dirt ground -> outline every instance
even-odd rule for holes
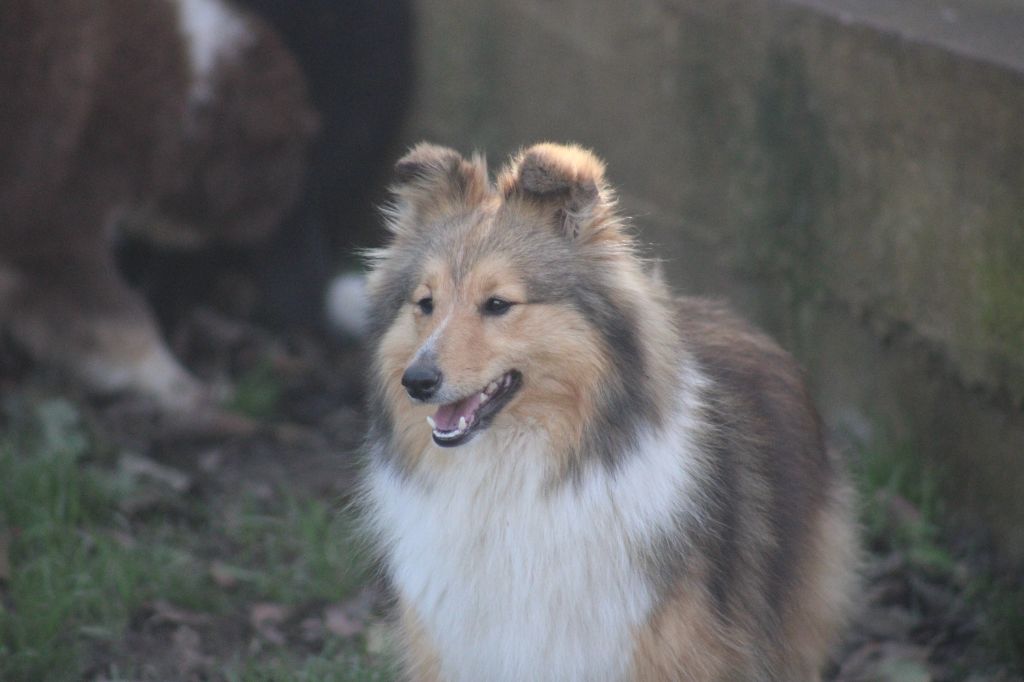
[[[362,435],[361,376],[367,357],[357,346],[303,333],[282,336],[204,309],[194,312],[172,335],[174,349],[206,380],[233,383],[238,389],[229,409],[171,418],[136,400],[75,399],[103,452],[116,453],[99,462],[149,482],[118,503],[119,530],[125,543],[135,542],[131,534],[171,526],[184,530],[185,545],[215,596],[187,600],[171,591],[154,594],[131,608],[126,624],[118,636],[96,639],[78,636],[84,651],[80,677],[91,680],[320,679],[389,679],[384,621],[386,591],[371,569],[360,569],[357,581],[339,592],[324,590],[289,593],[287,575],[275,578],[272,552],[253,562],[250,548],[219,521],[255,509],[266,524],[289,512],[289,504],[317,502],[334,513],[345,513],[357,472],[356,451]],[[958,680],[1001,682],[1023,679],[991,644],[989,613],[972,592],[974,569],[963,553],[949,548],[949,561],[931,562],[914,557],[914,546],[895,542],[884,530],[870,538],[861,612],[825,676],[834,681],[952,682]],[[0,372],[5,390],[21,391],[55,382],[8,347],[0,356]],[[920,513],[910,502],[878,490],[874,501],[893,525]],[[247,541],[258,548],[271,537],[259,531]],[[271,581],[258,589],[245,586],[260,579],[263,570]],[[338,551],[360,552],[355,541]],[[338,558],[323,565],[333,571]]]

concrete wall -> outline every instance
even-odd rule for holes
[[[1023,61],[1024,9],[998,0],[946,5],[910,0],[894,15],[886,3],[819,0],[592,0],[489,2],[418,0],[418,86],[407,140],[426,138],[466,151],[485,150],[495,165],[520,145],[540,140],[578,141],[605,157],[624,204],[681,291],[726,297],[796,353],[808,368],[830,427],[869,446],[897,441],[944,465],[960,508],[991,525],[1009,556],[1024,560],[1024,555],[1024,343],[1024,90]]]

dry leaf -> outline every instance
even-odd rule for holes
[[[908,609],[898,605],[890,606],[871,606],[865,609],[859,620],[861,628],[865,634],[873,639],[886,641],[909,639],[909,634],[920,622],[920,617]]]
[[[290,610],[286,606],[275,603],[257,603],[250,606],[249,615],[249,620],[252,627],[258,630],[268,625],[274,625],[279,624],[287,619],[290,614]]]
[[[391,633],[389,627],[383,622],[380,621],[372,623],[366,630],[365,639],[365,648],[368,653],[374,655],[380,655],[388,652],[391,648]]]
[[[351,637],[362,632],[365,628],[365,622],[360,618],[356,617],[346,609],[344,605],[340,604],[336,604],[327,607],[324,612],[324,623],[328,631],[340,637]]]
[[[136,539],[131,534],[124,531],[115,529],[115,530],[110,531],[109,535],[117,544],[126,549],[134,549],[138,544]]]
[[[190,627],[183,625],[177,628],[172,637],[172,646],[179,672],[184,677],[188,677],[191,673],[204,670],[212,666],[214,662],[212,658],[204,655],[201,646],[202,639],[198,632]]]
[[[192,485],[192,478],[186,473],[138,455],[124,454],[120,460],[120,469],[129,475],[138,478],[147,478],[167,486],[176,493],[186,493]]]
[[[212,563],[210,567],[210,574],[215,584],[224,589],[230,590],[235,588],[239,582],[236,570],[218,560]]]
[[[279,646],[283,646],[288,642],[284,634],[278,627],[271,625],[266,625],[257,631],[261,637],[272,644]]]
[[[230,413],[221,409],[200,411],[186,411],[163,415],[162,433],[157,435],[167,439],[217,438],[242,437],[254,435],[259,431],[260,425],[258,421],[243,415]]]
[[[894,492],[886,490],[878,490],[875,495],[876,503],[885,510],[889,519],[900,526],[912,526],[920,524],[923,518],[919,509],[912,503],[902,496]]]
[[[197,626],[208,624],[211,620],[211,615],[179,608],[164,600],[157,600],[151,604],[154,612],[150,619],[154,623],[167,623],[181,625]]]
[[[377,593],[373,588],[364,588],[349,600],[326,606],[324,612],[324,619],[327,630],[340,637],[351,637],[361,633],[365,630],[367,622],[371,617],[373,606]]]
[[[198,460],[198,466],[200,470],[207,474],[215,474],[221,469],[224,458],[224,451],[218,448],[214,448],[201,454]]]
[[[927,667],[929,652],[928,648],[892,641],[867,643],[846,658],[836,678],[836,682],[862,682],[866,680],[884,680],[888,682],[931,682],[932,677]]]
[[[258,603],[250,606],[250,624],[264,640],[281,647],[286,644],[286,637],[277,626],[288,618],[290,610],[283,605],[272,603]]]
[[[323,641],[325,633],[324,621],[316,617],[310,617],[303,620],[300,624],[300,629],[302,633],[302,639],[306,642],[315,644]]]

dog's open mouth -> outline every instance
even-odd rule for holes
[[[511,370],[493,381],[481,391],[455,402],[440,406],[435,414],[426,418],[432,430],[433,441],[439,446],[452,447],[464,443],[475,433],[487,427],[492,419],[509,401],[522,384],[522,374],[516,370]]]

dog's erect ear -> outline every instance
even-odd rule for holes
[[[580,147],[544,143],[533,146],[521,152],[511,161],[498,180],[499,190],[506,201],[522,200],[532,204],[551,217],[567,238],[583,241],[621,237],[621,225],[615,213],[615,200],[613,192],[604,180],[604,163],[591,152]]]
[[[488,183],[485,161],[477,154],[468,161],[452,149],[427,143],[420,143],[399,160],[395,167],[395,181],[390,188],[396,200],[391,223],[393,231],[401,232],[429,220],[433,216],[467,207],[472,207],[482,202],[488,194]]]

